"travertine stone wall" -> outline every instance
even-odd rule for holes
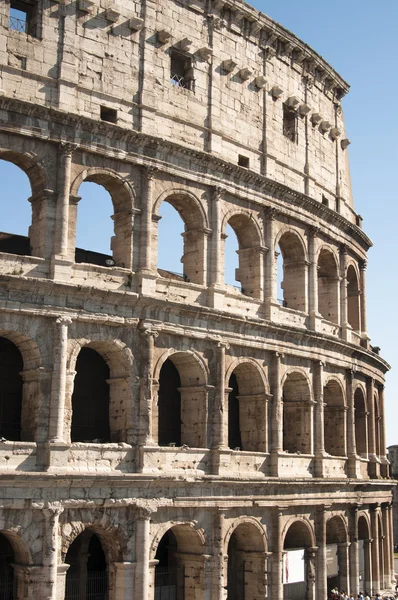
[[[77,571],[80,587],[91,577],[88,558],[92,538],[101,549],[97,577],[108,600],[155,600],[161,587],[176,586],[178,600],[283,600],[283,555],[293,547],[303,549],[306,575],[302,596],[310,600],[325,598],[330,587],[326,565],[331,545],[338,556],[340,587],[356,593],[363,587],[374,593],[391,588],[394,572],[392,545],[392,488],[385,448],[384,377],[389,366],[370,342],[366,325],[366,255],[371,244],[353,207],[341,101],[349,86],[317,53],[273,21],[239,0],[129,0],[113,5],[97,0],[35,2],[28,33],[10,22],[15,5],[7,1],[0,4],[0,159],[14,163],[27,174],[31,187],[32,220],[28,238],[0,236],[0,338],[14,345],[24,367],[12,380],[20,394],[19,434],[0,441],[0,566],[18,599],[70,600]],[[109,241],[109,255],[85,254],[87,262],[78,262],[75,251],[81,184],[89,180],[102,186],[112,195],[114,234]],[[162,203],[172,204],[184,222],[183,276],[158,269],[158,238]],[[97,353],[106,364],[106,377],[95,372],[106,406],[99,419],[78,359],[82,349]],[[225,238],[229,224],[239,240],[238,289],[225,284]],[[171,50],[182,52],[192,78],[186,87],[171,79]],[[74,437],[78,398],[84,398],[85,410],[79,412],[89,434]],[[284,104],[294,112],[295,140],[284,133]],[[277,260],[283,263],[283,298],[277,298]],[[9,404],[12,399],[0,378],[0,390]]]

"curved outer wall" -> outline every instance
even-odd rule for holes
[[[238,0],[145,0],[112,5],[86,0],[71,3],[41,0],[35,4],[2,2],[0,9],[0,157],[24,169],[31,183],[32,222],[23,252],[0,241],[0,330],[4,373],[16,368],[8,348],[21,357],[21,407],[17,439],[0,442],[0,519],[1,543],[11,545],[15,598],[72,598],[74,540],[81,540],[79,559],[85,576],[105,568],[109,600],[158,598],[162,587],[175,587],[178,600],[222,599],[240,592],[246,600],[287,598],[283,553],[294,548],[304,549],[305,583],[295,591],[304,599],[325,598],[328,587],[327,552],[337,552],[339,586],[353,592],[391,588],[393,575],[391,486],[384,434],[384,375],[389,367],[371,346],[366,327],[366,253],[371,244],[353,207],[341,97],[349,90],[343,79],[309,47],[267,17]],[[111,267],[97,264],[92,254],[75,263],[76,222],[81,182],[94,181],[108,189],[114,205]],[[183,277],[156,270],[160,205],[166,201],[177,209],[185,223]],[[109,404],[108,421],[97,436],[77,430],[78,409],[92,401],[94,413],[105,388]],[[224,247],[228,223],[239,240],[239,290],[224,283]],[[89,400],[97,375],[78,397],[77,389],[94,354],[104,383]],[[97,535],[106,561],[87,568],[88,539],[84,531]],[[277,253],[283,258],[283,301],[277,300]],[[9,20],[22,5],[29,24],[23,27]],[[161,560],[166,539],[170,562],[168,571]],[[171,389],[179,401],[171,410]]]

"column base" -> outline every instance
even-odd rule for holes
[[[264,318],[267,320],[273,321],[277,320],[277,316],[279,315],[280,304],[273,298],[265,298],[264,303]]]
[[[347,474],[349,478],[356,479],[360,478],[360,466],[356,455],[352,456],[349,456],[347,462]]]
[[[69,284],[71,278],[72,266],[74,262],[61,256],[57,255],[51,259],[50,264],[50,278],[59,281],[68,282]]]
[[[368,472],[369,477],[373,479],[377,479],[380,478],[380,463],[376,456],[372,455],[369,455]]]
[[[213,308],[220,310],[223,310],[225,305],[225,300],[226,290],[222,287],[214,284],[209,287],[208,291],[209,305]]]
[[[314,476],[317,477],[323,478],[324,476],[324,456],[322,455],[316,455],[314,461]]]
[[[151,271],[143,270],[137,274],[138,292],[143,295],[147,295],[151,296],[155,295],[156,289],[156,282],[158,278],[158,274]]]
[[[66,470],[68,465],[68,450],[70,445],[64,442],[56,441],[50,441],[46,446],[46,469],[51,471]]]

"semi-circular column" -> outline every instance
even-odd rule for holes
[[[65,442],[64,429],[65,400],[67,372],[66,374],[67,361],[68,327],[72,324],[72,319],[68,316],[60,316],[55,323],[53,342],[53,360],[54,370],[53,368],[51,399],[49,427],[49,434],[50,442]]]
[[[283,407],[281,381],[281,362],[283,355],[278,352],[274,352],[272,359],[271,384],[271,391],[273,397],[271,411],[271,475],[278,476],[279,466],[279,456],[283,449]]]
[[[315,430],[314,443],[315,449],[315,474],[318,478],[323,476],[323,459],[325,454],[324,437],[324,413],[323,390],[323,370],[324,364],[320,361],[315,361],[313,369],[313,387],[315,406]]]
[[[68,143],[61,143],[59,147],[59,158],[58,181],[57,210],[56,229],[58,233],[56,244],[56,254],[63,258],[68,258],[69,216],[69,202],[71,178],[71,169],[73,152],[78,147],[74,144]]]

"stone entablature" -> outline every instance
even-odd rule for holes
[[[124,128],[151,135],[155,130],[158,138],[173,141],[236,165],[242,157],[250,170],[328,205],[353,223],[357,220],[353,208],[346,147],[347,143],[340,100],[349,87],[316,53],[278,25],[246,5],[211,2],[205,12],[203,2],[194,5],[165,1],[161,11],[153,0],[142,3],[130,2],[116,8],[120,15],[115,23],[108,18],[116,18],[115,8],[90,2],[90,10],[83,10],[75,3],[49,6],[42,0],[37,5],[38,19],[41,23],[39,38],[10,29],[8,1],[1,6],[1,35],[4,39],[4,50],[0,52],[3,68],[0,86],[5,98],[14,97],[13,89],[20,88],[19,99],[87,118],[114,120]],[[170,59],[173,49],[184,53],[192,63],[194,90],[170,84]],[[293,112],[296,131],[293,142],[283,134],[284,104]],[[223,66],[226,60],[235,67],[227,73]],[[143,20],[131,29],[133,19]],[[62,44],[62,64],[58,63]],[[312,119],[319,114],[319,121]]]

